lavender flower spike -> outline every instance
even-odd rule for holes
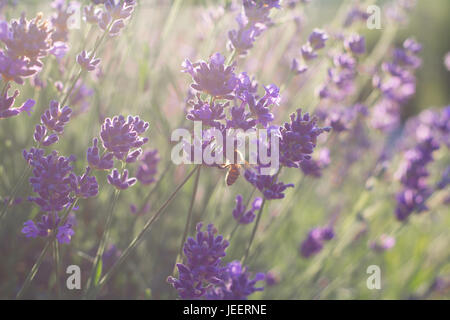
[[[236,221],[240,224],[248,224],[254,221],[254,220],[256,216],[254,212],[260,209],[262,204],[262,198],[259,197],[255,198],[252,204],[252,208],[249,211],[245,212],[246,209],[244,204],[242,202],[242,196],[237,194],[236,199],[236,206],[233,210],[233,216]]]
[[[143,121],[137,115],[136,117],[128,116],[127,121],[122,115],[112,118],[114,119],[106,118],[101,128],[100,135],[105,149],[113,154],[117,159],[122,160],[135,148],[139,148],[143,145],[148,142],[148,138],[139,137],[150,127],[148,123]]]
[[[187,58],[182,65],[183,69],[182,71],[190,74],[195,82],[190,86],[194,89],[200,92],[205,92],[216,98],[233,99],[233,95],[231,95],[237,84],[238,80],[234,72],[235,66],[235,62],[230,66],[225,66],[225,57],[218,52],[210,57],[209,62],[201,61],[193,64]]]
[[[128,170],[125,169],[121,176],[117,169],[113,169],[112,173],[111,174],[107,176],[108,183],[112,185],[118,189],[123,190],[127,189],[135,184],[137,180],[136,178],[128,178]]]
[[[220,266],[221,260],[225,255],[225,250],[229,244],[222,236],[215,236],[217,231],[212,224],[208,225],[207,230],[202,232],[202,222],[196,226],[197,234],[195,238],[189,237],[184,246],[183,251],[187,259],[186,264],[177,264],[177,268],[179,272],[179,278],[169,277],[168,281],[178,292],[182,299],[198,299],[205,296],[207,288],[211,285],[220,283],[220,277],[224,268]]]
[[[80,65],[82,69],[87,71],[91,71],[95,70],[98,66],[100,62],[100,59],[97,59],[92,55],[83,50],[77,57],[76,59],[78,64]]]
[[[318,29],[314,29],[312,33],[310,35],[308,39],[309,42],[312,48],[315,50],[321,49],[325,47],[325,43],[328,39],[328,36],[325,31]]]
[[[87,153],[87,160],[89,164],[89,166],[95,169],[100,170],[109,170],[113,168],[114,164],[114,162],[113,157],[114,157],[113,153],[107,152],[103,155],[100,157],[98,145],[98,139],[94,137],[93,142],[93,146],[88,148]]]
[[[8,118],[16,116],[21,113],[24,112],[28,113],[28,115],[31,115],[32,109],[35,105],[35,101],[29,98],[22,106],[15,108],[11,108],[14,104],[15,100],[19,94],[19,92],[17,89],[12,96],[8,96],[8,92],[10,85],[8,84],[6,88],[5,93],[0,98],[0,119]]]

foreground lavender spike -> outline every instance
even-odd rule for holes
[[[198,299],[204,296],[209,286],[220,282],[220,277],[223,269],[220,265],[222,258],[226,255],[225,250],[229,244],[222,236],[216,236],[217,231],[212,224],[208,225],[206,231],[202,231],[202,222],[196,226],[197,233],[195,238],[189,237],[184,245],[183,252],[187,259],[186,264],[177,264],[177,268],[179,272],[179,279],[169,276],[168,281],[178,292],[182,299]]]
[[[35,197],[28,197],[30,201],[34,202],[39,206],[41,210],[48,213],[41,216],[41,221],[36,223],[30,220],[25,223],[22,232],[28,237],[49,237],[53,232],[57,232],[56,237],[60,243],[69,243],[74,232],[72,228],[74,225],[74,219],[69,219],[63,222],[58,213],[68,208],[72,208],[77,198],[86,198],[95,197],[98,193],[98,184],[96,178],[89,175],[90,171],[88,167],[82,177],[78,176],[74,173],[72,164],[75,160],[74,156],[67,157],[59,156],[57,152],[53,151],[50,155],[46,156],[44,150],[40,149],[32,148],[28,151],[24,150],[23,155],[28,164],[33,168],[33,175],[29,180],[33,190],[38,195]]]
[[[257,273],[252,280],[251,275],[240,261],[233,261],[228,264],[224,270],[221,277],[221,283],[215,287],[208,290],[207,295],[207,299],[216,300],[246,300],[249,296],[255,292],[264,290],[264,287],[256,287],[256,283],[265,279],[265,275],[262,273]]]

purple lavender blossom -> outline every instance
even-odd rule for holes
[[[292,62],[291,66],[291,70],[293,71],[295,75],[299,75],[306,72],[308,69],[309,68],[305,65],[300,65],[298,59],[293,59]]]
[[[94,137],[93,142],[93,146],[88,148],[87,153],[87,160],[90,167],[99,170],[109,170],[113,168],[114,166],[114,159],[113,161],[114,154],[110,152],[107,152],[100,157],[98,145],[98,139]]]
[[[255,118],[257,123],[261,124],[265,129],[274,119],[274,115],[270,111],[269,106],[274,105],[278,105],[280,100],[279,89],[274,85],[270,85],[264,88],[267,93],[260,99],[256,96],[247,92],[244,95],[244,101],[249,107],[251,114]]]
[[[51,39],[55,42],[61,41],[62,42],[67,42],[69,33],[68,23],[70,18],[75,12],[74,8],[70,8],[75,4],[71,2],[71,6],[67,6],[65,1],[56,0],[52,2],[52,6],[57,12],[51,17],[51,24],[53,31],[51,35]]]
[[[19,107],[11,108],[14,104],[16,99],[19,94],[19,92],[17,89],[12,96],[8,96],[8,92],[11,85],[8,84],[4,93],[0,98],[0,119],[2,119],[16,116],[22,112],[26,112],[30,116],[33,108],[35,104],[35,100],[29,99]]]
[[[87,71],[91,71],[95,70],[98,66],[100,62],[100,59],[96,58],[90,53],[88,53],[84,50],[77,56],[76,60],[83,70]]]
[[[104,31],[108,31],[108,35],[112,37],[118,36],[123,28],[125,27],[125,22],[131,15],[134,10],[136,4],[134,1],[112,0],[108,0],[104,2],[105,9],[101,13],[98,22],[99,27]]]
[[[183,64],[183,72],[189,73],[195,82],[190,86],[194,89],[200,92],[205,92],[216,98],[233,99],[231,94],[237,85],[238,79],[234,73],[235,63],[225,67],[225,57],[218,52],[210,57],[209,62],[201,61],[193,64],[187,58]]]
[[[139,162],[139,166],[137,171],[136,176],[139,182],[145,185],[149,185],[155,181],[155,177],[157,173],[157,166],[160,160],[158,154],[158,150],[148,150],[144,152],[144,153]]]
[[[29,180],[32,187],[33,191],[37,193],[38,197],[29,197],[29,200],[40,206],[41,210],[48,212],[57,212],[62,210],[74,200],[71,194],[73,190],[70,185],[70,175],[73,170],[71,163],[75,160],[73,156],[67,158],[59,155],[56,151],[45,157],[43,151],[33,149],[28,152],[24,151],[24,157],[33,168],[33,175]]]
[[[10,24],[6,27],[8,31],[2,34],[1,41],[5,43],[7,50],[7,55],[12,58],[22,57],[26,59],[29,67],[37,66],[38,67],[42,67],[42,63],[40,59],[47,56],[52,47],[51,35],[52,31],[46,20],[43,20],[42,14],[37,15],[37,17],[30,21],[26,20],[24,13],[19,20],[12,20]]]
[[[350,27],[354,22],[359,21],[367,21],[367,20],[370,16],[371,15],[364,10],[364,9],[354,5],[348,13],[345,19],[344,23],[344,27]]]
[[[236,50],[237,55],[244,55],[253,47],[253,43],[255,42],[257,37],[264,31],[266,27],[264,25],[251,23],[243,13],[237,16],[236,20],[240,29],[234,30],[229,31],[228,36],[230,41],[229,46],[230,48]]]
[[[260,175],[255,172],[250,170],[245,170],[244,176],[248,182],[249,182],[254,186],[258,188],[264,195],[265,199],[269,200],[276,199],[280,199],[284,198],[284,191],[290,187],[294,187],[294,184],[286,184],[277,181],[276,176],[264,175]]]
[[[56,238],[59,243],[70,243],[71,238],[75,233],[72,228],[74,223],[73,219],[68,218],[66,222],[60,226],[61,220],[57,213],[49,213],[41,216],[41,220],[35,223],[34,221],[30,220],[24,223],[24,226],[21,231],[27,238],[46,237],[50,236],[54,232],[56,232]]]
[[[345,40],[344,44],[346,48],[354,54],[359,55],[364,54],[366,50],[365,39],[364,37],[359,35],[360,34],[354,34]]]
[[[20,85],[24,83],[23,78],[27,78],[32,76],[36,74],[40,69],[33,66],[30,66],[28,62],[22,58],[18,57],[13,58],[6,54],[0,50],[0,74],[4,80],[8,82],[13,81]]]
[[[296,113],[291,114],[291,123],[286,122],[284,126],[280,128],[281,137],[280,146],[280,163],[286,166],[298,168],[301,161],[305,160],[310,160],[317,141],[317,137],[324,132],[330,132],[330,127],[321,128],[316,126],[317,120],[315,117],[311,118],[308,113],[301,115],[301,109],[298,109]]]
[[[308,258],[319,253],[323,248],[324,241],[328,241],[334,238],[334,230],[330,227],[318,227],[313,229],[309,232],[307,237],[302,243],[300,248],[300,252],[303,257]]]
[[[214,127],[218,129],[221,129],[223,125],[219,121],[225,119],[224,108],[230,104],[228,103],[223,104],[214,102],[210,103],[202,100],[199,94],[197,96],[197,102],[190,102],[193,104],[193,108],[189,111],[186,117],[188,120],[195,121],[201,121],[204,126]]]
[[[44,146],[49,146],[55,143],[59,140],[59,135],[63,133],[64,127],[69,121],[72,113],[72,109],[66,106],[62,109],[57,101],[52,100],[50,103],[50,107],[42,114],[41,119],[41,125],[36,125],[34,134],[34,138],[36,142],[38,142]]]
[[[405,220],[414,212],[421,212],[427,210],[425,203],[428,197],[432,194],[432,190],[426,185],[426,179],[429,174],[426,165],[433,161],[432,153],[439,148],[438,144],[431,136],[423,141],[420,141],[415,148],[407,151],[403,162],[396,174],[397,177],[399,177],[404,189],[398,193],[396,197],[397,201],[397,206],[395,212],[397,219],[401,221]]]
[[[231,120],[227,120],[227,123],[226,128],[242,129],[246,131],[247,130],[254,127],[256,124],[256,120],[251,118],[251,113],[245,111],[245,103],[241,103],[243,104],[240,106],[235,106],[231,108]]]
[[[314,29],[312,33],[310,35],[308,39],[309,43],[313,50],[317,50],[321,49],[325,47],[325,44],[329,37],[328,36],[325,31],[324,31],[320,29]]]
[[[278,273],[273,271],[270,271],[265,274],[265,279],[267,286],[273,286],[277,285],[280,281],[280,277]]]
[[[306,61],[315,59],[318,55],[317,54],[309,43],[307,43],[301,47],[301,53],[303,57],[304,61],[305,59]]]
[[[224,270],[221,277],[222,282],[217,286],[209,290],[207,294],[207,299],[218,300],[246,300],[249,296],[255,292],[264,290],[264,287],[256,287],[256,283],[265,279],[265,275],[262,273],[257,273],[252,280],[250,274],[245,267],[243,267],[239,261],[233,261],[228,264]]]
[[[86,22],[90,24],[95,25],[99,23],[101,13],[95,6],[91,4],[92,5],[86,6],[84,8],[84,17]]]
[[[70,184],[73,191],[76,197],[81,198],[89,198],[97,196],[98,192],[98,184],[95,176],[90,176],[91,168],[87,167],[84,174],[82,176],[78,176],[73,173],[71,173],[69,177],[70,179]]]
[[[139,148],[148,142],[148,138],[139,136],[142,134],[149,128],[149,124],[141,119],[137,116],[133,117],[129,115],[126,121],[122,115],[112,118],[114,119],[106,118],[101,128],[100,136],[104,147],[107,151],[112,153],[118,160],[124,160],[124,158],[129,156],[130,151],[135,148]]]
[[[184,254],[187,260],[185,264],[177,264],[177,268],[179,272],[179,279],[169,276],[168,281],[178,292],[182,299],[198,299],[204,296],[208,287],[211,285],[220,283],[220,277],[224,268],[220,266],[222,258],[226,255],[225,250],[229,244],[221,235],[215,236],[217,231],[212,224],[208,225],[207,230],[202,232],[202,222],[196,226],[197,233],[195,238],[189,237],[186,242],[183,249]]]
[[[111,174],[107,176],[108,183],[120,190],[125,190],[132,186],[136,183],[137,179],[135,178],[128,178],[128,170],[126,169],[123,171],[122,176],[117,169],[113,169]]]
[[[262,204],[262,198],[258,197],[254,199],[251,209],[247,211],[245,206],[242,202],[242,196],[237,194],[236,199],[236,207],[234,208],[232,213],[235,220],[240,224],[249,224],[254,221],[255,217],[256,217],[255,212],[256,211],[260,209]]]

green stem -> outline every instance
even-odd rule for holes
[[[37,272],[38,271],[43,259],[49,248],[51,243],[51,241],[46,241],[46,243],[37,260],[28,274],[26,279],[24,283],[19,291],[16,296],[16,299],[21,299],[23,295],[28,288],[35,276]]]
[[[188,212],[187,218],[185,226],[179,249],[178,254],[175,261],[176,262],[174,268],[173,273],[177,272],[176,271],[176,264],[182,259],[183,247],[190,229],[191,222],[192,218],[193,208],[198,188],[201,169],[200,165],[197,171],[194,184],[194,187]]]
[[[60,262],[59,249],[59,245],[57,240],[56,238],[53,242],[53,255],[55,266],[55,281],[57,292],[57,298],[60,299],[61,297],[60,275]]]
[[[138,208],[137,214],[138,216],[144,213],[145,208],[150,200],[155,191],[157,190],[165,175],[168,171],[170,167],[170,162],[166,167],[158,180],[154,186],[147,195],[139,209]]]
[[[264,198],[263,196],[263,201],[260,209],[259,210],[257,217],[257,219],[254,225],[249,243],[248,244],[244,257],[242,258],[242,262],[245,266],[246,261],[248,258],[252,244],[256,234],[257,229],[259,225],[263,211],[266,200],[265,196]]]
[[[23,171],[17,182],[14,186],[11,193],[0,214],[0,223],[6,215],[9,207],[13,204],[14,200],[16,197],[17,193],[23,184],[31,170],[31,166],[27,166]]]
[[[192,176],[199,168],[197,165],[188,175],[177,187],[174,191],[165,202],[153,216],[146,223],[141,231],[129,245],[118,259],[109,270],[101,279],[99,282],[97,293],[98,293],[111,277],[118,268],[125,260],[136,246],[141,243],[145,234],[159,217],[164,212],[167,207],[175,197],[179,191],[189,180]]]
[[[86,286],[85,296],[89,296],[93,289],[98,283],[100,279],[102,266],[101,262],[106,245],[109,237],[110,229],[113,213],[120,191],[114,188],[114,190],[111,199],[110,205],[108,209],[107,216],[103,233],[97,251],[92,268],[91,274]]]
[[[200,174],[201,170],[201,166],[199,166],[199,167],[196,174],[194,187],[192,195],[189,209],[186,223],[182,239],[180,246],[177,261],[181,255],[183,250],[183,246],[188,234],[192,218],[193,208],[198,189]]]

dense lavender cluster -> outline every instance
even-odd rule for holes
[[[95,197],[98,193],[98,185],[95,177],[89,175],[90,172],[89,167],[81,177],[75,174],[72,164],[75,160],[74,156],[68,157],[61,156],[55,151],[45,157],[45,150],[32,148],[28,151],[24,151],[23,155],[28,164],[33,168],[33,175],[29,180],[33,190],[38,195],[34,197],[29,197],[29,200],[37,204],[41,210],[48,213],[41,216],[41,221],[36,223],[31,220],[25,222],[22,232],[28,237],[35,237],[39,236],[44,237],[50,236],[53,232],[57,232],[57,238],[59,242],[64,243],[70,242],[70,238],[75,232],[72,230],[73,222],[69,221],[62,221],[59,212],[66,210],[72,205],[77,198],[86,198]]]
[[[220,277],[220,283],[216,286],[207,291],[206,299],[219,300],[246,300],[252,293],[259,291],[263,291],[264,287],[256,287],[256,283],[265,279],[265,273],[257,273],[253,278],[247,270],[239,261],[234,261],[227,264]]]
[[[291,114],[290,118],[291,122],[286,122],[280,130],[281,135],[280,146],[280,163],[288,167],[298,168],[300,164],[303,160],[310,160],[314,149],[316,147],[317,139],[322,133],[331,131],[329,127],[317,127],[317,117],[310,117],[309,113],[302,114],[301,109],[298,109],[296,113]]]
[[[186,258],[186,264],[177,264],[177,268],[179,273],[179,278],[169,277],[168,281],[178,292],[179,296],[183,299],[240,299],[238,300],[246,299],[250,294],[263,289],[255,287],[256,282],[264,279],[264,274],[257,274],[252,280],[250,273],[242,266],[240,262],[234,261],[222,267],[222,258],[226,255],[225,250],[230,243],[221,236],[216,236],[217,231],[212,224],[208,225],[206,231],[202,231],[202,224],[200,223],[196,227],[197,233],[195,238],[188,238],[184,246],[183,251]]]
[[[98,170],[109,170],[113,169],[107,179],[108,183],[120,190],[127,189],[136,183],[137,179],[129,176],[129,171],[125,168],[121,173],[118,169],[114,168],[114,158],[121,161],[123,164],[136,162],[142,154],[142,146],[148,142],[148,138],[141,136],[149,129],[149,123],[142,120],[137,116],[128,116],[127,119],[121,115],[113,118],[106,118],[101,128],[100,136],[104,151],[101,155],[98,143],[98,139],[94,137],[92,146],[87,149],[87,160],[91,168]],[[151,168],[143,168],[138,171],[140,178],[145,179],[145,175],[152,175]],[[146,169],[147,172],[141,171]]]
[[[179,273],[179,279],[170,276],[168,280],[178,292],[182,299],[198,299],[205,296],[208,289],[213,285],[220,283],[220,276],[224,270],[221,264],[221,260],[226,255],[225,250],[229,244],[227,240],[224,240],[222,236],[216,236],[217,231],[212,224],[208,225],[206,231],[202,231],[202,224],[200,223],[196,226],[197,233],[195,238],[189,237],[184,245],[183,252],[187,259],[186,264],[177,264],[177,268]]]

